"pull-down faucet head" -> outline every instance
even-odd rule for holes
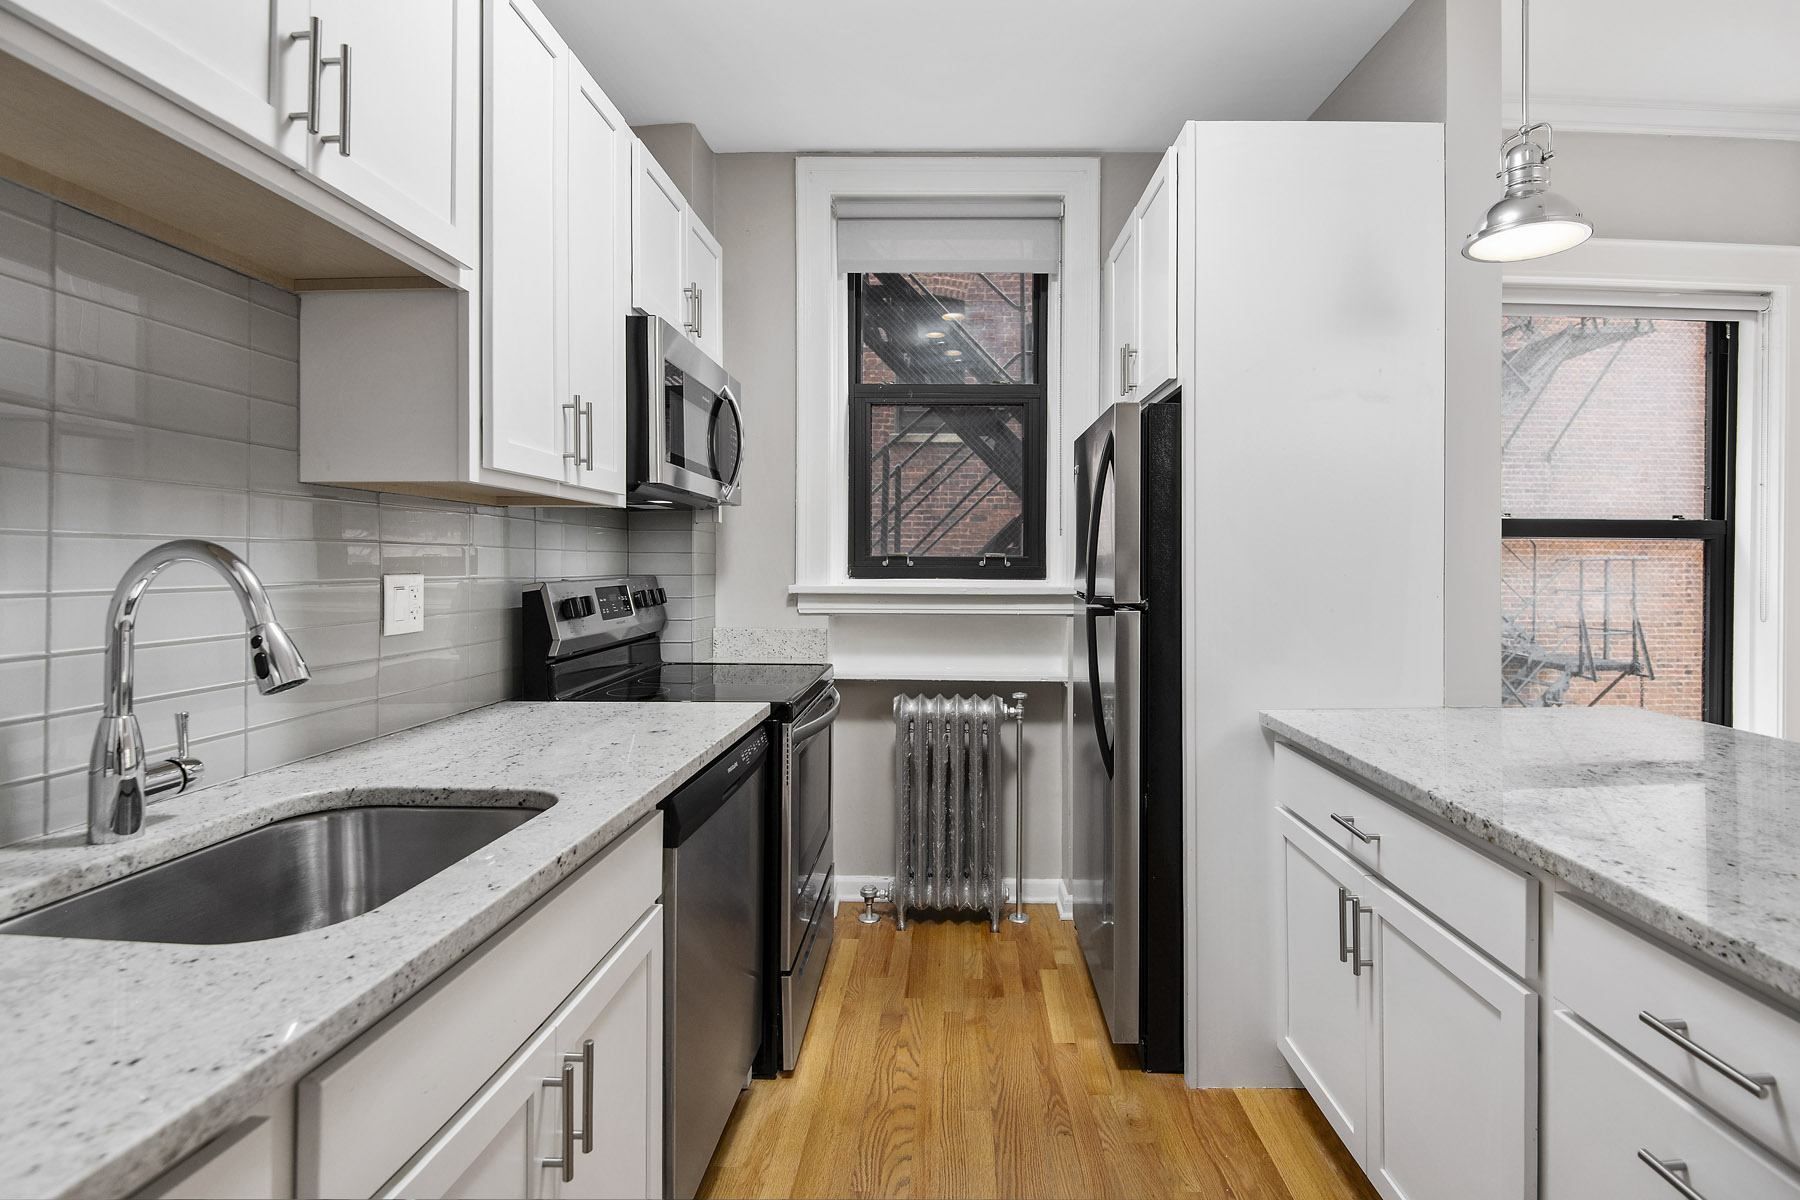
[[[177,561],[196,561],[213,568],[230,585],[239,602],[247,624],[253,674],[260,692],[268,695],[305,683],[310,675],[303,657],[274,615],[263,586],[248,564],[224,547],[203,540],[187,539],[166,542],[148,551],[129,567],[115,590],[109,610],[103,712],[96,733],[89,769],[89,842],[96,845],[137,836],[142,830],[145,800],[162,793],[183,791],[202,776],[202,764],[189,754],[184,719],[177,757],[146,766],[142,736],[133,708],[133,636],[138,609],[152,581],[166,567]]]

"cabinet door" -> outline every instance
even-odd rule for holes
[[[490,467],[551,480],[568,480],[572,469],[573,413],[565,384],[563,319],[566,311],[567,91],[569,53],[546,19],[526,0],[500,0],[489,9],[486,127],[487,234],[484,247],[484,430]]]
[[[1106,263],[1105,299],[1108,339],[1105,371],[1112,384],[1108,391],[1107,402],[1133,396],[1131,357],[1138,349],[1138,244],[1135,220],[1128,220],[1108,255]]]
[[[578,62],[571,60],[569,94],[568,233],[568,388],[572,402],[581,406],[583,425],[577,483],[621,495],[626,487],[624,321],[630,294],[630,183],[632,135],[619,112]]]
[[[305,121],[289,121],[289,113],[305,109],[309,46],[290,35],[308,29],[308,0],[269,0],[257,4],[238,0],[185,0],[181,3],[145,3],[140,0],[11,0],[9,6],[228,130],[298,164],[308,148]]]
[[[1176,189],[1175,150],[1168,150],[1133,214],[1138,248],[1137,356],[1131,379],[1140,397],[1149,395],[1177,375],[1176,271]]]
[[[560,1084],[561,1065],[553,1027],[547,1026],[525,1045],[382,1190],[383,1197],[457,1197],[523,1200],[556,1196],[560,1172],[552,1163],[561,1153],[565,1101]]]
[[[573,1179],[560,1185],[564,1200],[661,1196],[663,1183],[663,934],[661,905],[654,907],[570,1000],[565,1014],[557,1021],[557,1039],[563,1060],[592,1064],[592,1080],[580,1075],[581,1129],[592,1130],[591,1145],[585,1135],[577,1150]]]
[[[1383,887],[1372,898],[1373,1019],[1368,1070],[1370,1126],[1365,1171],[1388,1200],[1425,1200],[1452,1195],[1472,1200],[1516,1200],[1532,1194],[1536,1183],[1537,996],[1459,938]]]
[[[340,59],[347,47],[348,59],[322,68],[319,92],[320,136],[309,140],[307,167],[325,185],[428,246],[468,266],[475,266],[479,231],[479,116],[481,104],[481,0],[312,0],[312,15],[319,18],[324,59]]]
[[[686,214],[684,252],[684,295],[687,317],[686,330],[715,362],[723,363],[722,298],[722,250],[717,240],[689,209]]]
[[[634,142],[632,152],[632,302],[637,308],[663,318],[680,329],[687,321],[683,292],[685,284],[682,263],[685,228],[686,201],[674,183],[641,142]]]
[[[1356,972],[1348,954],[1355,900],[1373,884],[1285,813],[1279,815],[1284,830],[1283,935],[1278,1003],[1280,1018],[1279,1048],[1353,1156],[1362,1162],[1367,1140],[1366,1033],[1371,972]]]

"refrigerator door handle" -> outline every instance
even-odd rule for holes
[[[1099,662],[1098,618],[1112,613],[1107,608],[1090,604],[1085,609],[1088,668],[1088,682],[1094,731],[1107,777],[1111,780],[1115,773],[1115,748],[1106,730]]]
[[[1096,592],[1097,552],[1105,493],[1110,483],[1115,459],[1115,436],[1109,432],[1095,474],[1095,480],[1089,506],[1089,524],[1086,532],[1087,554],[1086,588],[1083,594],[1091,603],[1099,599]]]

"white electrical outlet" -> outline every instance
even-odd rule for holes
[[[424,627],[424,607],[423,600],[424,578],[422,574],[392,574],[383,576],[383,636],[421,632]]]

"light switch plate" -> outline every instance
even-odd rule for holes
[[[425,578],[420,574],[392,574],[383,576],[383,636],[421,632],[424,627],[423,591]]]

